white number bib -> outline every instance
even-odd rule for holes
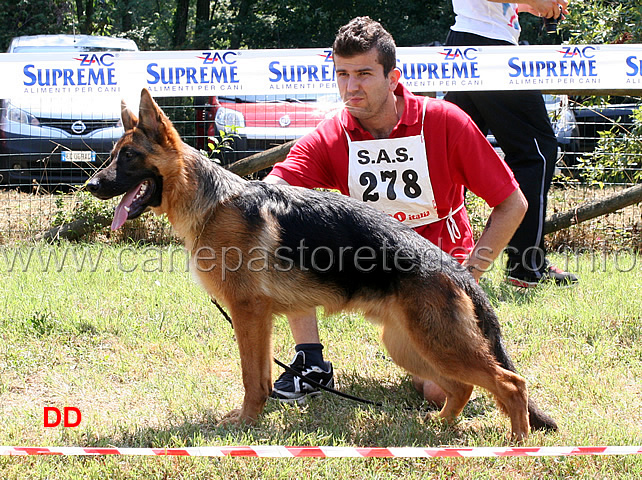
[[[423,129],[423,119],[426,110],[424,101],[421,134],[416,136],[397,138],[360,141],[352,141],[346,131],[349,147],[348,187],[350,196],[363,201],[392,216],[410,227],[416,227],[439,221],[428,166]]]

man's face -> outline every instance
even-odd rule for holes
[[[334,54],[334,61],[340,95],[348,111],[355,117],[361,120],[371,118],[379,114],[387,102],[394,101],[393,93],[399,78],[399,72],[394,69],[385,77],[383,67],[378,61],[378,54],[375,48],[370,51],[350,57],[341,57]]]

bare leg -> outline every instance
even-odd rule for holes
[[[320,339],[319,335],[316,314],[316,312],[313,308],[311,311],[288,315],[288,320],[293,337],[296,344],[309,343],[320,343]]]

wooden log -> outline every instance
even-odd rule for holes
[[[245,176],[259,171],[272,166],[280,161],[284,160],[292,147],[296,143],[296,139],[289,142],[278,146],[277,146],[265,151],[257,153],[248,157],[239,160],[226,167],[231,171],[240,176]]]
[[[642,202],[642,183],[599,200],[583,203],[568,211],[556,214],[546,220],[544,229],[544,233],[547,234],[560,230],[603,215],[611,213],[631,205]]]
[[[111,217],[99,215],[91,218],[83,217],[62,225],[54,227],[45,232],[39,234],[33,239],[36,241],[45,241],[49,243],[54,243],[64,239],[67,240],[77,240],[90,233],[100,228],[110,225],[112,221]]]

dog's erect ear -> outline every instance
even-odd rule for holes
[[[142,130],[149,138],[161,144],[168,142],[172,143],[175,140],[180,140],[170,121],[156,103],[147,89],[142,89],[139,111],[138,128]]]
[[[127,106],[123,99],[121,101],[121,117],[123,126],[126,132],[132,129],[138,124],[138,119],[135,115]]]

